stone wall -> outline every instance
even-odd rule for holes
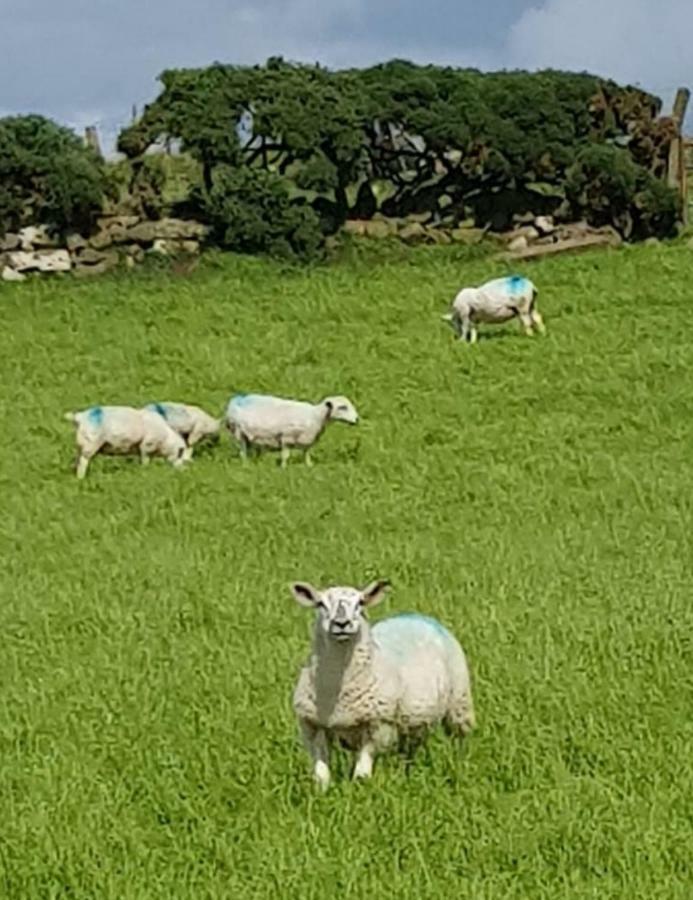
[[[174,255],[198,253],[208,234],[207,227],[194,221],[166,218],[157,221],[145,220],[137,216],[114,215],[98,218],[95,232],[88,237],[73,233],[60,240],[42,225],[26,227],[17,233],[9,233],[0,239],[0,275],[4,281],[21,281],[30,273],[49,274],[59,272],[70,272],[77,277],[88,277],[102,274],[121,265],[131,268],[144,259],[146,254]]]

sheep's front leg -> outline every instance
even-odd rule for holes
[[[290,447],[283,443],[281,445],[281,467],[285,469],[288,464],[291,450],[290,451]]]
[[[76,472],[77,478],[81,480],[86,476],[90,460],[90,457],[83,454],[80,454],[77,465]]]
[[[370,778],[372,774],[375,750],[374,744],[369,740],[361,746],[359,751],[353,774],[353,779],[356,780]]]
[[[533,324],[532,317],[531,313],[526,313],[520,312],[519,315],[521,322],[523,328],[526,336],[533,336]]]
[[[304,452],[304,461],[305,465],[309,466],[309,467],[313,465],[313,463],[310,455],[311,449],[312,448],[306,448]]]
[[[313,772],[314,780],[323,791],[328,789],[331,778],[329,766],[329,748],[326,733],[321,729],[316,728],[308,723],[301,721],[301,732],[304,744],[310,755],[313,762]]]
[[[533,310],[531,314],[532,321],[534,325],[540,334],[545,335],[546,333],[546,328],[541,315],[537,310]]]
[[[150,460],[148,453],[148,448],[142,445],[140,445],[139,451],[140,455],[141,463],[144,466],[149,464]]]

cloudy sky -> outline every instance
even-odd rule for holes
[[[693,56],[689,48],[693,29],[693,0],[461,0],[182,0],[27,0],[0,0],[0,114],[40,112],[81,130],[87,124],[98,124],[104,144],[110,145],[117,128],[129,120],[131,107],[153,99],[159,91],[155,76],[165,68],[204,65],[214,61],[252,63],[276,54],[292,60],[317,61],[332,67],[367,64],[395,57],[488,69],[554,67],[589,71],[640,85],[659,94],[668,105],[678,84],[693,84]]]

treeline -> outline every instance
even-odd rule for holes
[[[145,200],[151,215],[162,207],[163,177],[161,168],[146,151],[159,140],[174,140],[198,165],[178,201],[178,211],[211,224],[217,244],[237,250],[309,257],[319,252],[325,237],[337,231],[347,218],[370,218],[376,213],[395,218],[426,214],[433,223],[452,225],[471,218],[480,226],[504,230],[518,214],[529,212],[614,226],[627,238],[668,235],[676,224],[678,199],[665,182],[667,154],[675,126],[660,114],[660,101],[648,93],[583,74],[553,71],[488,73],[395,61],[369,68],[335,71],[273,59],[256,67],[214,65],[204,69],[168,70],[161,75],[163,90],[137,121],[121,133],[117,147],[128,157],[128,189]],[[49,178],[31,180],[20,159],[15,159],[8,192],[0,121],[0,227],[16,220],[29,184],[36,197],[48,183],[52,200],[42,206],[61,226],[74,210],[82,219],[97,193],[109,189],[89,152],[66,141],[51,151],[69,156]],[[65,179],[80,186],[74,202],[66,195]],[[11,189],[16,174],[23,186]]]

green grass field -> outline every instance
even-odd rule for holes
[[[525,269],[538,285],[548,336],[527,340],[515,324],[482,333],[475,348],[457,344],[439,317],[457,288],[503,272],[497,263],[447,248],[392,253],[295,273],[252,258],[210,259],[189,277],[149,272],[92,282],[47,281],[0,287],[1,475],[0,897],[6,898],[472,898],[476,900],[587,898],[690,898],[693,894],[693,477],[691,441],[693,254],[675,245],[561,258]],[[290,706],[294,680],[308,648],[311,616],[292,601],[287,582],[362,584],[378,575],[392,579],[393,591],[372,617],[412,608],[437,616],[459,636],[472,665],[479,728],[462,748],[437,734],[408,772],[398,757],[379,760],[371,783],[351,785],[346,757],[338,758],[329,794],[315,793]],[[281,472],[273,454],[243,466],[225,439],[180,473],[160,461],[143,470],[136,460],[96,458],[83,484],[73,475],[74,436],[62,413],[96,403],[183,399],[219,411],[235,390],[266,391],[312,399],[336,392],[349,394],[363,417],[358,428],[332,425],[315,451],[312,470],[298,463]]]

